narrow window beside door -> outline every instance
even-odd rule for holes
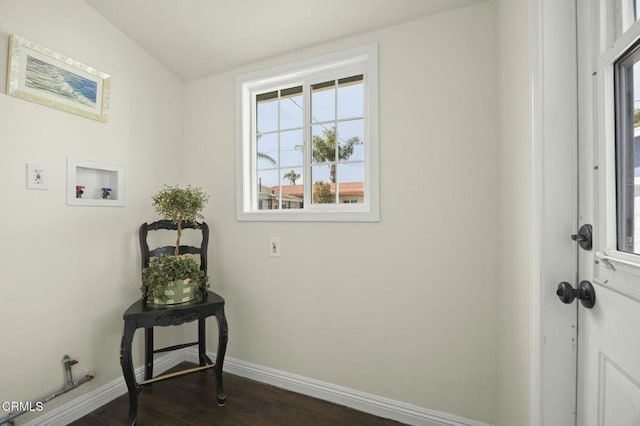
[[[615,64],[616,123],[616,188],[617,246],[618,250],[629,253],[640,254],[640,44],[635,44]]]

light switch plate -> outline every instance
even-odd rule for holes
[[[48,175],[46,169],[43,165],[29,162],[27,165],[27,189],[48,190]]]
[[[278,237],[270,237],[269,253],[271,257],[280,257],[280,238]]]

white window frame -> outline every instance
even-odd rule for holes
[[[236,155],[237,221],[380,221],[379,182],[378,114],[378,71],[377,42],[367,45],[337,52],[289,64],[242,75],[236,77]],[[306,86],[321,81],[343,78],[358,74],[364,74],[364,107],[365,129],[364,160],[364,203],[317,204],[306,202],[303,209],[258,210],[255,179],[256,157],[253,153],[255,149],[255,136],[252,130],[255,126],[256,94],[298,85]],[[305,191],[307,202],[310,192],[310,172],[309,159],[305,158],[304,172]],[[305,149],[305,157],[308,157],[310,127],[305,117],[304,137]],[[305,98],[305,116],[309,108],[309,100]]]
[[[598,105],[596,113],[598,138],[602,142],[597,146],[598,186],[596,199],[598,219],[594,241],[595,256],[597,260],[593,281],[635,298],[640,298],[640,288],[630,288],[625,284],[629,279],[636,280],[640,277],[640,255],[619,251],[618,246],[616,183],[617,178],[616,161],[616,90],[614,85],[615,63],[636,40],[640,39],[640,21],[634,21],[630,7],[615,8],[613,2],[595,0],[600,7],[601,16],[598,23],[600,28],[596,75],[597,101]]]

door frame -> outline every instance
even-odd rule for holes
[[[531,339],[529,419],[530,426],[555,424],[572,425],[576,422],[577,336],[577,304],[565,305],[559,302],[555,293],[556,285],[561,281],[577,282],[577,244],[569,239],[578,228],[578,161],[577,150],[578,132],[577,55],[577,12],[575,0],[529,0],[530,46],[531,124],[532,187],[531,250],[532,254],[530,335]]]

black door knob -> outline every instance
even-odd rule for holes
[[[574,289],[568,282],[562,282],[558,285],[556,293],[562,302],[566,304],[570,304],[576,299],[580,300],[584,307],[590,309],[595,305],[596,298],[595,291],[592,285],[589,281],[581,281],[578,287]]]

